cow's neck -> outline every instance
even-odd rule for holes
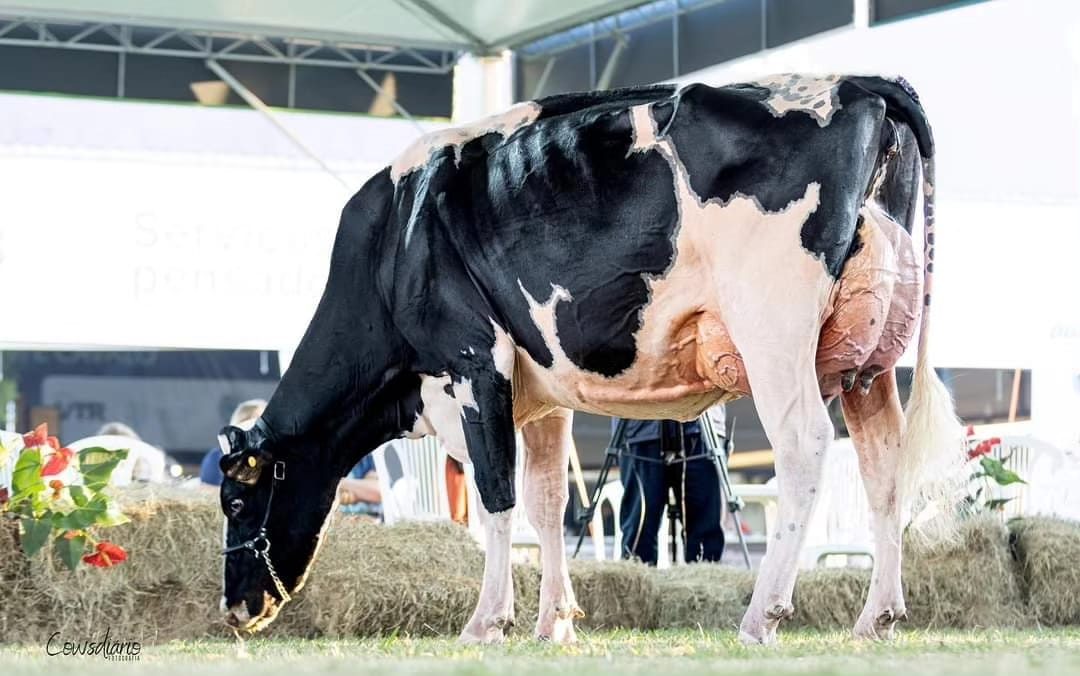
[[[406,351],[390,326],[382,326],[379,310],[363,313],[353,305],[346,316],[341,298],[324,298],[308,330],[262,417],[280,447],[298,449],[311,449],[330,454],[346,470],[358,459],[384,441],[396,437],[413,422],[412,390],[418,391],[418,380],[405,370]]]
[[[262,417],[278,447],[329,454],[346,472],[351,464],[385,440],[399,436],[403,428],[412,426],[419,389],[419,379],[408,372],[411,352],[395,328],[385,302],[375,285],[373,263],[380,259],[379,234],[386,229],[380,219],[393,195],[384,171],[370,181],[346,206],[334,246],[326,289],[299,347]]]

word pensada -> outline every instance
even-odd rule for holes
[[[80,641],[63,640],[60,632],[54,632],[50,637],[46,645],[46,651],[49,656],[74,656],[97,657],[112,661],[138,661],[141,650],[141,643],[137,641],[126,641],[114,640],[109,637],[111,628],[107,627],[104,635],[99,641],[92,638]]]

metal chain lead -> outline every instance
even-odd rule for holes
[[[291,601],[291,596],[286,589],[283,583],[276,572],[269,556],[270,545],[269,540],[264,538],[266,545],[264,549],[255,551],[256,558],[261,558],[264,562],[277,591],[281,598],[283,603]]]

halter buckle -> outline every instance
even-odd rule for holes
[[[273,477],[275,481],[279,481],[284,480],[285,476],[285,462],[279,460],[274,463],[273,473]]]

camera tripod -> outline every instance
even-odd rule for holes
[[[619,418],[605,453],[605,458],[590,502],[578,518],[580,530],[577,544],[572,558],[576,558],[579,554],[589,526],[596,510],[601,490],[608,480],[610,470],[617,463],[620,455],[639,461],[669,465],[684,464],[689,461],[706,458],[711,459],[716,469],[719,487],[726,500],[727,509],[732,517],[740,544],[744,562],[748,570],[752,568],[740,514],[744,504],[743,500],[733,492],[727,468],[727,459],[734,447],[733,436],[733,419],[722,437],[718,434],[711,418],[706,411],[698,419],[704,451],[691,456],[682,453],[664,453],[661,458],[640,456],[629,452],[626,441],[626,419]],[[674,521],[682,518],[681,512],[669,508],[669,519],[672,523],[671,532],[672,539],[671,548],[673,562],[675,557],[676,531]]]

